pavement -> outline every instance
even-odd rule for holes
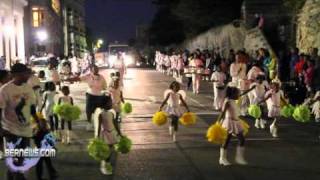
[[[253,127],[253,119],[245,118],[251,126],[249,133],[246,139],[246,158],[249,164],[245,166],[235,165],[228,167],[223,167],[218,164],[219,152],[219,146],[208,143],[205,136],[207,128],[216,120],[218,113],[212,110],[212,88],[209,83],[203,82],[200,95],[194,95],[188,91],[187,101],[192,111],[198,114],[197,124],[191,127],[180,127],[177,137],[177,142],[173,143],[169,135],[167,125],[159,127],[151,123],[152,114],[156,112],[163,98],[163,93],[174,79],[151,69],[129,69],[125,79],[124,95],[126,100],[133,104],[134,112],[123,119],[122,130],[133,142],[133,148],[128,155],[114,154],[112,161],[114,165],[114,176],[103,176],[99,170],[99,163],[89,157],[86,148],[88,142],[94,133],[85,131],[86,122],[84,116],[74,124],[73,140],[71,145],[57,145],[58,150],[57,157],[53,158],[53,162],[59,173],[61,180],[271,180],[285,179],[296,180],[320,180],[320,174],[320,126],[314,123],[304,124],[298,123],[292,120],[282,119],[279,123],[279,138],[272,138],[268,130],[258,130]],[[84,93],[87,85],[81,83],[71,84],[71,90],[76,103],[84,110]],[[237,140],[234,138],[230,147],[227,159],[233,162]],[[6,170],[4,161],[0,161],[0,180],[4,175]],[[32,180],[36,179],[34,174],[36,170],[32,169],[28,177]],[[102,70],[102,74],[108,77],[108,70]]]

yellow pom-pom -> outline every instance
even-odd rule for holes
[[[221,123],[219,123],[218,120],[215,124],[211,125],[207,131],[207,138],[209,142],[217,144],[222,144],[224,143],[226,139],[228,134],[226,129],[222,127]]]
[[[161,111],[156,113],[155,113],[152,119],[152,122],[156,125],[160,126],[166,124],[168,116],[165,112]]]
[[[186,112],[188,113],[184,113],[180,119],[181,120],[179,120],[181,124],[187,126],[194,125],[196,122],[197,118],[196,114],[191,112]]]
[[[247,122],[241,119],[240,120],[240,121],[244,131],[243,134],[245,136],[248,134],[250,126],[249,125]]]

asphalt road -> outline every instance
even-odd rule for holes
[[[103,176],[99,170],[99,163],[91,159],[87,154],[86,147],[89,139],[93,137],[93,132],[85,131],[86,122],[84,117],[74,124],[73,141],[69,146],[59,144],[57,157],[53,160],[62,180],[172,180],[199,180],[203,179],[210,180],[281,180],[285,179],[296,180],[320,180],[320,143],[319,139],[320,127],[314,123],[302,124],[289,120],[282,119],[279,124],[279,138],[272,138],[268,130],[256,130],[253,126],[253,119],[245,118],[251,126],[246,143],[246,157],[249,163],[247,166],[233,165],[229,167],[222,167],[218,165],[219,147],[207,142],[205,135],[207,128],[216,120],[218,113],[211,110],[213,98],[211,93],[212,89],[209,83],[203,83],[200,95],[194,95],[188,92],[187,102],[190,106],[192,111],[197,113],[199,117],[197,124],[192,127],[181,127],[177,136],[177,142],[173,143],[168,132],[168,126],[157,127],[151,123],[151,116],[158,108],[163,98],[163,92],[168,88],[170,83],[174,79],[149,69],[129,69],[125,79],[124,93],[126,100],[133,104],[134,112],[125,118],[122,127],[124,133],[134,141],[133,150],[127,155],[118,154],[113,157],[114,164],[114,176]],[[72,93],[77,104],[84,108],[84,92],[87,85],[79,83],[71,85]],[[230,161],[233,162],[237,140],[233,139],[228,156]],[[4,176],[5,170],[4,161],[0,161],[0,180]],[[35,179],[33,168],[28,178],[31,180]],[[107,77],[107,69],[101,72]]]

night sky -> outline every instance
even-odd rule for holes
[[[86,25],[91,29],[92,33],[95,38],[101,37],[108,42],[112,42],[117,41],[126,43],[129,39],[135,37],[135,29],[136,25],[143,24],[150,24],[153,18],[156,8],[152,3],[152,0],[86,0]]]

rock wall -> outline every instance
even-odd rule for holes
[[[307,0],[300,14],[298,19],[297,34],[297,47],[301,49],[302,52],[308,52],[308,48],[316,47],[320,49],[320,0]]]
[[[208,49],[210,50],[214,48],[219,48],[222,54],[226,56],[230,49],[239,50],[245,48],[247,52],[252,53],[259,48],[264,48],[272,50],[269,44],[261,30],[257,28],[251,29],[250,30],[246,29],[244,25],[236,26],[235,27],[234,23],[226,25],[220,27],[214,28],[192,39],[185,42],[183,46],[188,49],[192,51],[196,49]]]

